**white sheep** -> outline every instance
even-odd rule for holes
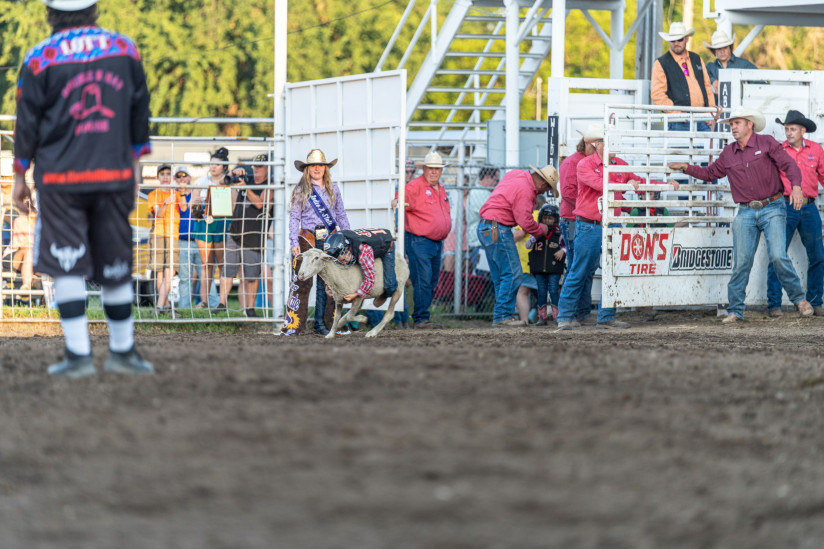
[[[321,250],[313,248],[301,253],[302,261],[297,278],[302,281],[310,279],[319,274],[331,291],[336,306],[333,324],[326,338],[333,339],[339,327],[350,321],[365,322],[366,318],[362,315],[356,316],[365,298],[358,297],[352,301],[352,306],[348,313],[341,318],[345,295],[356,293],[363,281],[363,274],[359,265],[343,265],[334,258]],[[397,289],[391,297],[387,310],[381,322],[367,333],[365,337],[376,337],[392,317],[395,305],[400,298],[409,275],[409,269],[405,260],[401,256],[394,262],[397,281]],[[376,298],[383,295],[383,262],[379,258],[375,260],[375,282],[367,298]]]

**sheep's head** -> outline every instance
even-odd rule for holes
[[[302,281],[310,279],[321,271],[325,261],[334,261],[334,258],[325,253],[321,250],[313,248],[304,252],[299,255],[302,259],[301,267],[298,272],[298,280]]]

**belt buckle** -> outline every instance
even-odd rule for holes
[[[759,210],[763,208],[764,206],[764,201],[754,200],[748,203],[748,207],[755,210]]]

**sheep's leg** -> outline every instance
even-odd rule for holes
[[[339,325],[342,319],[341,314],[343,307],[343,303],[336,301],[335,306],[335,310],[334,317],[331,330],[329,332],[325,337],[326,339],[330,339],[334,338]]]
[[[365,316],[361,315],[357,315],[363,303],[364,299],[359,297],[352,301],[352,306],[346,316],[347,322],[351,321],[358,322],[365,322],[366,320]]]
[[[390,320],[393,317],[395,304],[398,302],[403,291],[403,286],[399,285],[398,289],[393,293],[384,316],[377,326],[373,327],[364,337],[376,337]]]

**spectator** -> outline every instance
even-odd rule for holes
[[[529,254],[529,268],[537,283],[537,298],[538,320],[537,325],[541,326],[547,324],[549,315],[547,311],[547,292],[550,296],[552,320],[557,319],[560,290],[560,280],[565,268],[566,246],[559,225],[560,216],[557,207],[550,205],[546,205],[541,208],[538,221],[550,228],[547,234],[540,239],[530,236],[526,244],[527,249],[531,250]]]
[[[186,166],[179,166],[173,171],[178,193],[186,203],[186,208],[179,208],[179,216],[178,247],[180,255],[179,296],[177,304],[177,308],[190,308],[192,304],[192,293],[194,281],[197,277],[197,269],[199,265],[199,255],[197,246],[193,238],[194,234],[194,223],[192,217],[191,203],[193,196],[190,172]]]
[[[540,170],[530,165],[531,172],[526,170],[512,170],[505,175],[480,210],[481,220],[477,228],[478,237],[485,250],[495,291],[495,304],[493,312],[493,327],[521,327],[527,324],[520,319],[512,316],[517,292],[520,285],[522,270],[513,233],[513,226],[518,225],[526,232],[538,238],[544,237],[548,231],[548,227],[535,221],[532,213],[536,202],[537,196],[550,190],[557,196],[558,172],[553,166],[546,166]]]
[[[217,307],[219,301],[219,296],[211,292],[212,283],[216,274],[217,269],[223,264],[226,232],[232,217],[213,217],[207,209],[207,202],[209,194],[209,186],[224,186],[224,178],[228,172],[228,165],[211,163],[208,169],[208,173],[195,182],[199,190],[191,200],[196,201],[193,216],[196,220],[193,227],[194,237],[198,250],[200,261],[200,302],[196,307],[201,308]],[[229,151],[222,146],[211,155],[210,160],[218,162],[228,162]]]
[[[740,205],[732,225],[734,256],[733,272],[728,285],[729,313],[722,323],[731,324],[743,320],[746,289],[760,235],[764,234],[768,256],[783,287],[803,317],[814,315],[813,307],[804,297],[804,292],[786,249],[786,228],[787,208],[782,200],[784,193],[780,172],[784,172],[792,188],[789,201],[795,210],[800,210],[804,203],[801,170],[782,146],[771,136],[758,134],[766,125],[763,115],[754,109],[739,107],[733,110],[730,118],[719,122],[729,123],[735,142],[726,145],[716,161],[706,167],[690,165],[682,162],[669,163],[669,168],[706,181],[728,176],[733,200]]]
[[[801,189],[804,196],[800,210],[790,207],[789,201],[793,189],[787,175],[782,172],[786,210],[786,244],[787,250],[797,230],[806,251],[808,261],[806,298],[810,303],[816,316],[824,316],[824,307],[822,307],[822,292],[824,292],[824,246],[822,242],[822,221],[815,201],[818,195],[819,183],[824,183],[824,151],[819,144],[804,138],[806,132],[815,133],[817,125],[797,110],[790,110],[783,122],[776,117],[776,122],[784,126],[786,141],[782,143],[782,147],[797,164],[801,172]],[[768,267],[767,292],[769,317],[781,317],[782,287],[771,263]]]
[[[35,229],[37,216],[32,209],[26,214],[18,215],[14,220],[12,227],[12,232],[11,247],[13,251],[12,260],[12,269],[20,273],[22,280],[22,284],[19,289],[23,292],[28,292],[32,289],[33,273],[33,250],[35,238]],[[30,295],[20,295],[21,301],[30,302]]]
[[[227,236],[224,258],[224,264],[221,271],[220,300],[217,306],[212,310],[212,314],[227,313],[227,301],[233,278],[239,275],[240,283],[238,294],[239,303],[246,317],[252,318],[256,317],[255,304],[261,273],[265,233],[272,208],[272,191],[264,188],[268,183],[268,165],[255,165],[251,168],[246,165],[238,165],[232,172],[233,213]],[[255,157],[254,162],[269,161],[266,153]]]
[[[485,166],[480,169],[477,183],[482,189],[472,189],[469,193],[466,203],[466,235],[468,247],[468,252],[471,269],[469,273],[473,272],[478,263],[482,247],[478,238],[477,227],[480,221],[480,209],[489,197],[494,187],[500,179],[500,169],[490,166]]]
[[[591,133],[599,130],[600,126],[592,123],[585,131],[577,130],[582,136],[576,147],[576,151],[562,161],[559,169],[561,206],[560,207],[560,230],[566,243],[566,265],[571,265],[574,251],[575,217],[574,213],[578,192],[577,167],[580,161],[594,152],[594,148],[587,139],[591,137]]]
[[[300,335],[304,331],[308,314],[308,300],[312,287],[312,280],[298,282],[297,275],[301,264],[300,253],[313,247],[337,230],[348,230],[350,227],[339,186],[331,181],[330,168],[337,164],[337,159],[327,162],[324,153],[319,149],[313,149],[308,155],[305,162],[295,160],[294,164],[297,170],[302,173],[300,181],[293,190],[290,201],[289,237],[293,258],[293,270],[289,297],[287,303],[286,321],[281,332],[286,335]],[[316,292],[314,331],[322,335],[329,334],[326,323],[327,311],[327,296],[323,280],[319,276]]]
[[[95,375],[86,314],[86,278],[101,286],[101,300],[109,334],[109,353],[103,370],[122,374],[153,374],[153,366],[141,358],[135,348],[132,311],[134,292],[132,284],[133,235],[129,220],[138,190],[140,157],[151,152],[149,137],[149,94],[138,48],[129,37],[99,28],[96,0],[44,1],[51,35],[24,55],[17,88],[17,111],[14,140],[14,205],[24,214],[31,208],[31,192],[24,177],[34,161],[34,177],[39,206],[35,270],[52,276],[66,347],[64,359],[48,368],[48,374],[73,378]]]
[[[603,127],[592,132],[587,140],[595,147],[595,153],[582,160],[578,166],[579,193],[574,212],[576,216],[575,255],[566,273],[559,300],[558,330],[569,330],[579,326],[588,318],[592,279],[600,264],[602,241],[602,216],[598,205],[603,195],[604,167],[603,163],[604,147]],[[622,329],[628,328],[629,324],[615,319],[615,309],[600,306],[595,327],[605,329],[615,328]],[[609,183],[630,184],[636,189],[644,180],[635,174],[623,172],[610,172]],[[610,154],[608,161],[610,165],[628,165],[625,161]],[[614,197],[619,200],[623,200],[623,194],[619,191],[614,191]],[[676,191],[679,183],[670,181]],[[576,316],[585,310],[587,317]],[[620,209],[615,209],[615,215],[621,215]]]
[[[716,106],[709,77],[704,64],[699,55],[686,49],[688,41],[695,31],[694,27],[687,30],[682,22],[672,22],[668,33],[659,32],[660,36],[671,44],[669,51],[657,59],[653,66],[651,89],[652,102],[656,105],[676,106],[709,107]],[[668,129],[671,131],[690,131],[690,125],[688,121],[669,122]],[[710,127],[705,121],[700,121],[696,123],[696,131],[710,131]],[[677,109],[666,112],[678,113]]]
[[[171,166],[167,164],[159,166],[157,174],[159,183],[163,187],[152,190],[149,194],[147,199],[150,215],[155,216],[151,234],[151,268],[156,274],[157,296],[156,306],[159,312],[169,310],[169,296],[172,278],[175,274],[179,261],[180,250],[177,246],[180,217],[180,212],[188,210],[188,206],[186,202],[175,189],[169,188],[171,180]]]
[[[711,45],[703,41],[703,45],[707,48],[715,55],[716,59],[705,66],[715,95],[716,103],[718,103],[719,83],[718,81],[720,69],[758,69],[755,65],[749,61],[735,56],[732,51],[735,39],[735,35],[730,39],[726,32],[719,30],[712,34]]]
[[[430,307],[439,276],[443,241],[448,235],[451,229],[451,220],[450,205],[447,193],[439,181],[445,165],[440,155],[433,151],[426,155],[422,164],[423,174],[409,182],[405,188],[405,249],[408,257],[413,290],[413,327],[417,329],[442,329],[442,325],[430,320]]]

